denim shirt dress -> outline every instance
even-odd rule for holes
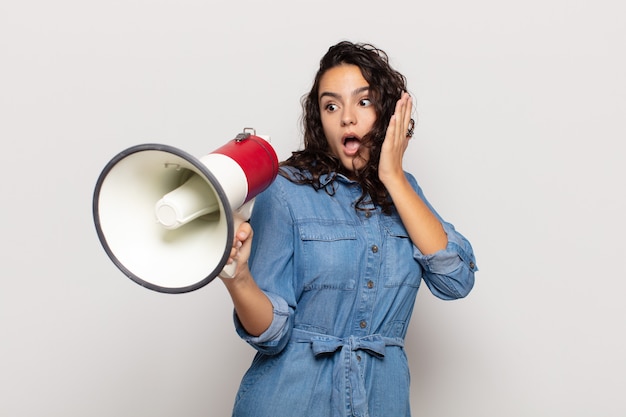
[[[247,333],[234,315],[237,333],[257,350],[251,366],[244,376],[235,400],[233,417],[319,417],[342,416],[397,417],[410,416],[409,387],[409,369],[403,345],[418,289],[422,280],[436,297],[447,300],[462,298],[472,289],[476,267],[472,246],[452,225],[441,220],[448,237],[446,249],[424,256],[411,241],[396,211],[388,216],[372,205],[369,211],[355,211],[354,204],[361,194],[359,185],[340,175],[333,184],[334,196],[307,185],[298,185],[279,175],[269,188],[256,197],[251,223],[254,233],[250,267],[255,280],[273,304],[274,317],[270,327],[257,338]],[[407,173],[407,177],[419,196],[428,204],[414,177]]]

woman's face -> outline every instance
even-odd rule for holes
[[[362,75],[358,66],[346,64],[334,67],[326,71],[320,79],[318,97],[323,129],[331,152],[340,159],[343,166],[349,171],[362,168],[369,158],[369,149],[361,145],[361,140],[372,128],[376,120],[375,108],[369,99],[369,85]]]

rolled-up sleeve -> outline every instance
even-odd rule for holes
[[[235,327],[239,336],[257,350],[262,353],[271,355],[280,352],[284,347],[289,339],[288,334],[292,327],[288,322],[290,319],[290,313],[289,308],[285,300],[281,297],[271,293],[265,292],[273,307],[273,319],[268,329],[259,336],[253,336],[246,332],[236,314],[234,314]]]
[[[448,300],[462,298],[468,295],[474,286],[474,273],[478,270],[472,248],[468,240],[456,231],[451,224],[443,222],[443,226],[448,238],[448,243],[445,249],[439,251],[429,255],[422,254],[417,247],[414,247],[414,256],[424,269],[424,281],[432,293],[439,298]]]

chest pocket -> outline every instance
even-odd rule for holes
[[[303,279],[303,287],[304,291],[315,290],[354,290],[356,285],[356,278],[359,272],[359,262],[363,262],[359,255],[357,233],[354,225],[344,223],[308,222],[298,225],[301,248],[301,260]]]
[[[384,268],[384,281],[386,287],[393,287],[404,286],[419,287],[421,282],[422,268],[413,256],[414,252],[414,246],[404,226],[400,223],[398,218],[398,221],[388,221],[383,223],[383,231],[385,234],[385,244],[386,246]]]

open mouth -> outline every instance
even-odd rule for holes
[[[350,135],[346,135],[343,139],[343,143],[344,149],[346,154],[351,156],[356,154],[357,153],[361,143],[359,138],[355,136]]]

